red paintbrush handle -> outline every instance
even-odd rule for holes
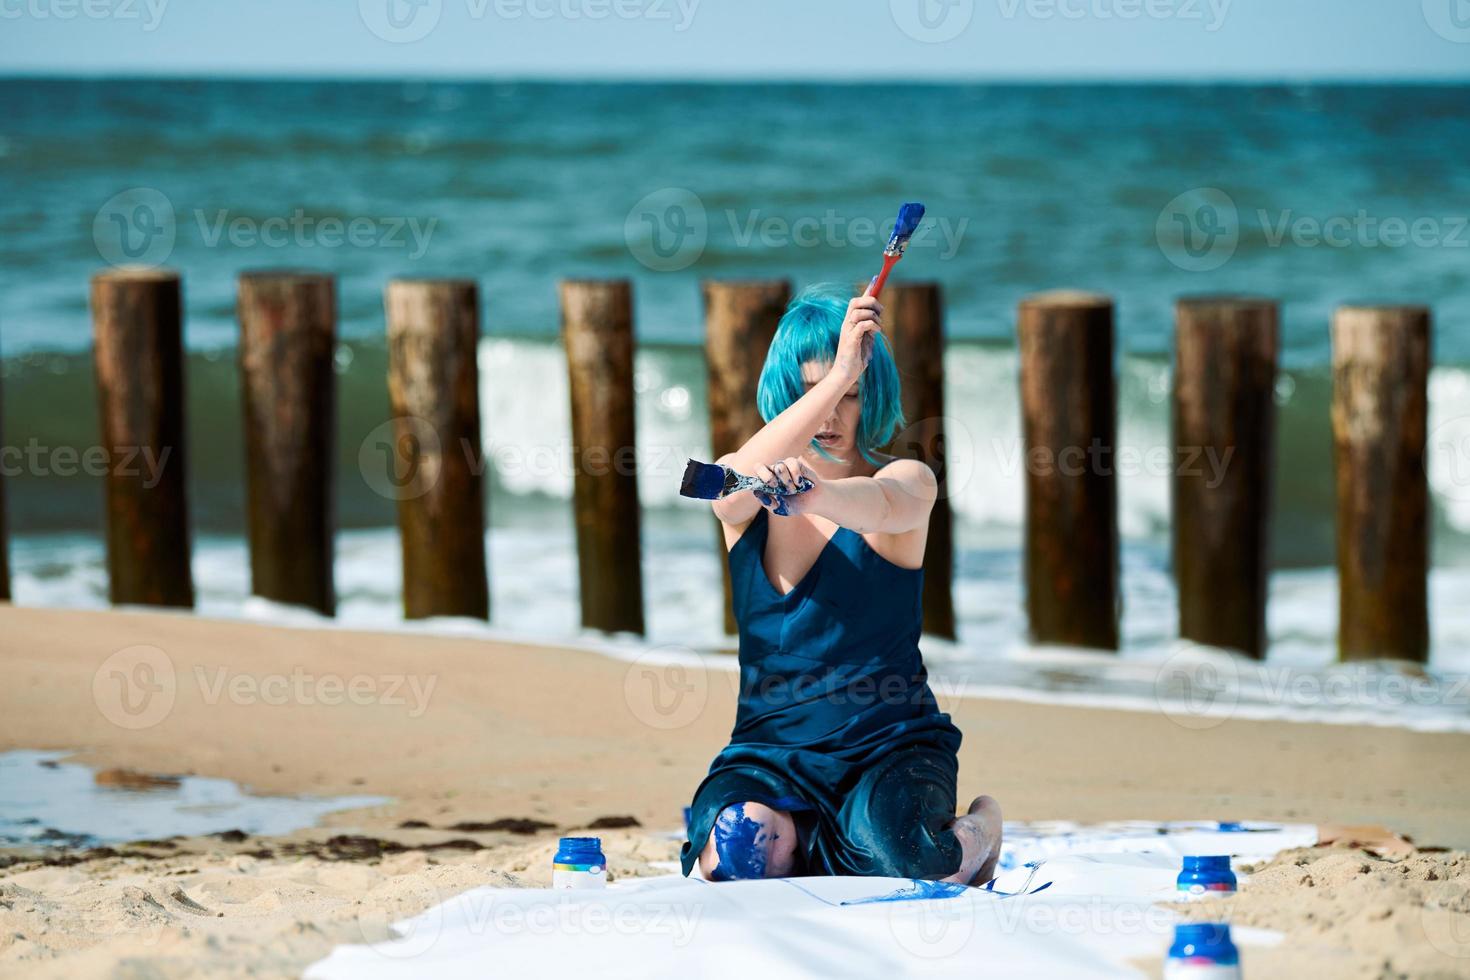
[[[864,295],[875,297],[880,294],[889,275],[901,256],[897,255],[886,256],[882,270],[871,282]]]

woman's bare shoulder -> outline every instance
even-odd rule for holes
[[[874,457],[878,460],[879,467],[873,478],[896,479],[906,483],[913,482],[923,485],[935,484],[937,480],[932,468],[924,462],[916,459],[890,456],[886,454],[873,453]]]

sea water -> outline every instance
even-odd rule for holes
[[[252,795],[230,780],[185,775],[148,789],[131,789],[97,784],[91,767],[61,761],[69,753],[18,750],[0,753],[0,846],[87,846],[166,838],[174,835],[195,836],[236,829],[255,835],[278,835],[312,825],[330,812],[387,803],[387,797],[361,795],[337,797],[289,797]]]
[[[1037,85],[881,86],[0,80],[0,143],[0,385],[4,392],[5,477],[17,603],[98,607],[107,605],[100,480],[81,455],[98,440],[85,281],[107,259],[95,222],[118,193],[152,189],[168,203],[169,263],[185,272],[190,497],[200,612],[250,616],[234,313],[235,276],[245,267],[307,265],[339,276],[337,623],[402,627],[395,502],[376,449],[387,417],[381,288],[392,275],[480,275],[486,295],[480,361],[483,446],[468,448],[487,476],[492,629],[552,639],[571,638],[577,613],[566,364],[556,341],[558,277],[627,276],[634,280],[639,346],[635,368],[648,642],[653,651],[722,648],[719,561],[705,506],[676,497],[684,459],[709,457],[699,278],[787,276],[796,284],[866,277],[887,227],[900,200],[925,200],[933,227],[905,258],[904,274],[941,281],[946,293],[949,490],[957,519],[955,587],[960,644],[925,643],[937,682],[1040,696],[1154,704],[1161,667],[1178,654],[1176,597],[1169,569],[1170,477],[1149,459],[1168,448],[1172,299],[1181,293],[1244,290],[1282,298],[1283,342],[1268,663],[1231,665],[1229,698],[1239,709],[1444,726],[1470,722],[1470,331],[1470,266],[1455,229],[1470,193],[1467,86]],[[1337,303],[1363,298],[1433,303],[1438,325],[1428,455],[1435,510],[1431,677],[1337,665],[1328,319]],[[1120,443],[1132,461],[1119,468],[1124,649],[1120,658],[1031,650],[1025,642],[1020,551],[1024,504],[1013,307],[1023,293],[1059,284],[1105,290],[1118,298]],[[1240,233],[1227,262],[1208,272],[1192,271],[1156,225],[1175,197],[1210,186],[1231,197]],[[704,230],[671,269],[636,246],[640,200],[673,189]],[[1433,218],[1444,235],[1429,246],[1357,236],[1339,247],[1292,231],[1362,210],[1371,220]],[[902,117],[908,139],[901,167],[871,149],[891,136],[880,120]],[[377,237],[335,242],[322,224],[367,217]],[[256,229],[284,221],[284,238],[249,242],[228,231],[237,220]]]

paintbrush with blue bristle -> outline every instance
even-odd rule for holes
[[[901,208],[891,238],[884,251],[884,264],[880,273],[873,278],[865,292],[866,296],[876,296],[880,294],[890,273],[902,256],[925,213],[925,205],[918,203],[904,203]]]
[[[687,464],[680,488],[680,495],[696,499],[717,500],[745,490],[752,490],[778,496],[790,496],[793,492],[783,488],[743,474],[721,464],[702,463],[691,459]],[[798,488],[795,493],[800,493],[810,489],[813,483],[803,476],[798,481]]]

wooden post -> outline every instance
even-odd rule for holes
[[[334,613],[333,560],[336,417],[336,378],[334,368],[336,324],[335,285],[331,275],[261,270],[240,275],[238,286],[239,350],[248,494],[247,517],[253,594],[275,601],[309,607],[329,616]]]
[[[397,494],[402,551],[403,594],[406,619],[451,616],[489,619],[489,596],[485,549],[485,504],[477,358],[479,336],[478,289],[472,280],[394,280],[388,284],[385,295],[389,352],[389,389],[396,451],[411,477]]]
[[[728,282],[708,280],[701,285],[706,319],[706,357],[712,455],[717,458],[737,450],[765,424],[756,405],[757,384],[775,329],[791,298],[790,284],[783,280]],[[726,634],[735,634],[738,628],[734,618],[730,577],[724,538],[716,520],[716,536],[724,589],[724,621]]]
[[[112,603],[191,607],[195,601],[190,566],[190,531],[187,505],[181,295],[179,274],[168,270],[126,267],[99,272],[91,280],[91,303],[94,326],[94,359],[98,388],[101,444],[108,456],[106,483],[107,551]]]
[[[630,284],[625,280],[607,281],[563,281],[560,285],[563,336],[569,368],[573,455],[575,524],[577,532],[582,624],[585,628],[643,634],[644,627],[633,383],[634,346]]]
[[[1179,592],[1181,637],[1200,643],[1239,651],[1263,659],[1267,650],[1266,609],[1269,580],[1270,516],[1273,483],[1276,409],[1274,391],[1279,349],[1278,306],[1273,300],[1238,297],[1192,297],[1179,300],[1176,307],[1177,345],[1173,412],[1176,461],[1174,476],[1173,561]]]
[[[935,471],[940,492],[930,517],[924,563],[923,632],[953,640],[957,635],[952,595],[953,551],[952,515],[946,478],[947,451],[945,430],[943,305],[940,285],[933,282],[890,283],[881,295],[887,332],[901,379],[905,428],[891,447],[894,454],[923,460]]]
[[[1117,523],[1116,418],[1113,303],[1107,296],[1058,290],[1025,298],[1019,308],[1020,369],[1026,476],[1026,562],[1027,600],[1031,635],[1034,642],[1116,650],[1119,644],[1119,543]]]
[[[1427,383],[1431,359],[1431,313],[1426,307],[1340,307],[1333,322],[1334,395],[1332,412],[1337,484],[1337,543],[1340,590],[1339,656],[1343,660],[1386,658],[1426,662],[1429,650],[1427,583],[1429,566],[1430,504],[1426,467],[1428,397]]]

